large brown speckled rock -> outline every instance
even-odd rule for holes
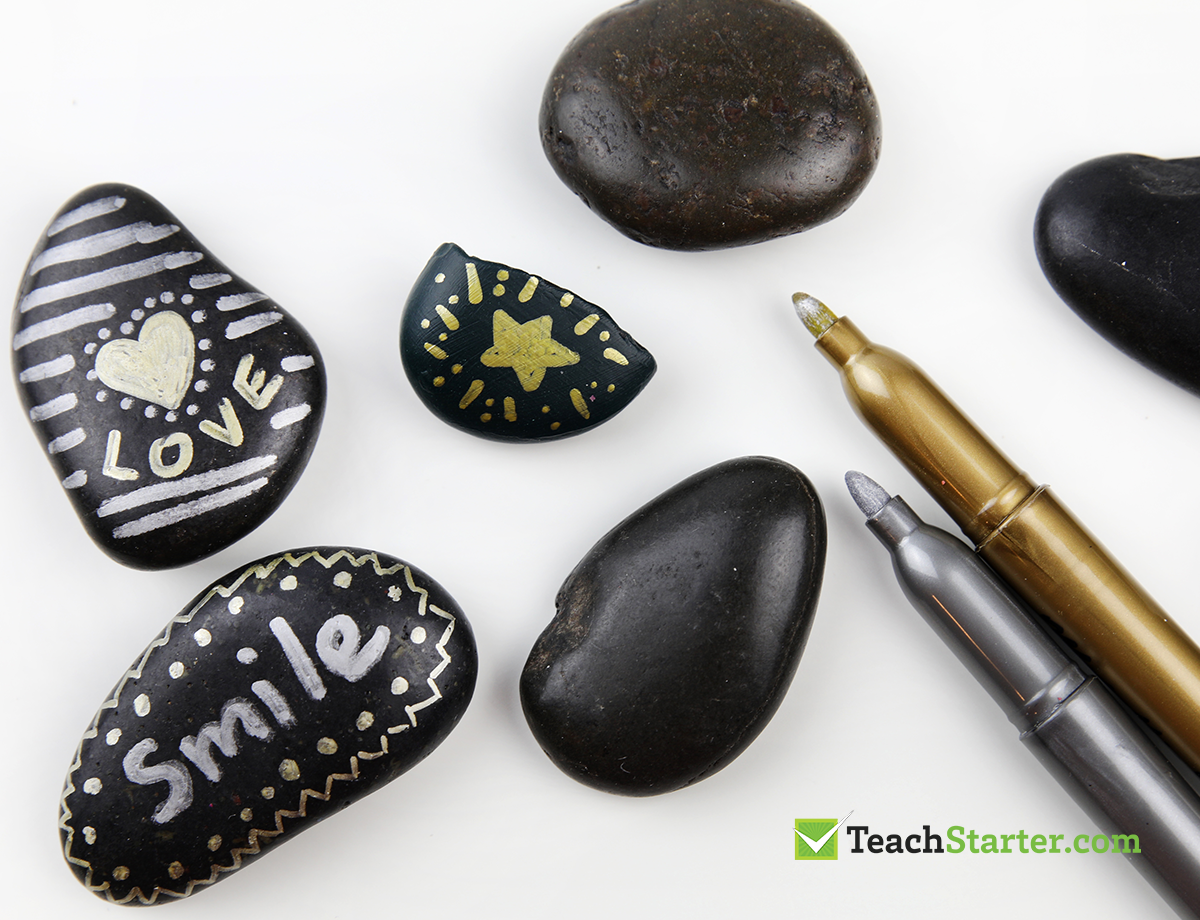
[[[604,219],[640,242],[673,249],[702,250],[751,243],[798,232],[838,216],[857,198],[874,170],[880,151],[880,122],[877,102],[863,70],[845,41],[813,11],[790,0],[636,0],[598,17],[571,41],[556,64],[545,91],[539,120],[544,150],[561,179]]]

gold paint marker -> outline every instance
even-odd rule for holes
[[[840,372],[846,394],[859,416],[960,526],[992,568],[1035,609],[1059,625],[1111,687],[1156,728],[1190,766],[1200,770],[1200,649],[1048,490],[1031,482],[920,369],[898,353],[871,343],[849,319],[836,317],[823,303],[804,293],[792,296],[798,316],[816,338],[816,346]]]

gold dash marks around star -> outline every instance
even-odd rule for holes
[[[533,274],[472,256],[450,242],[440,246],[414,284],[401,318],[400,349],[405,372],[419,397],[434,414],[452,426],[490,439],[516,441],[547,440],[576,434],[617,414],[640,392],[657,368],[652,356],[602,309]]]

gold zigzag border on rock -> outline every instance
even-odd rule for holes
[[[71,855],[76,830],[68,823],[73,815],[65,799],[76,790],[71,778],[82,765],[82,744],[98,736],[97,724],[105,709],[115,708],[128,681],[140,678],[152,653],[169,642],[175,626],[188,624],[205,604],[215,596],[230,597],[252,574],[263,580],[285,561],[296,569],[312,558],[327,569],[344,559],[357,569],[370,562],[379,577],[404,570],[406,586],[419,596],[418,614],[424,618],[428,609],[449,622],[435,648],[443,659],[426,680],[433,694],[421,702],[404,707],[411,723],[388,727],[387,734],[397,734],[417,725],[416,712],[442,699],[442,694],[435,681],[452,660],[444,648],[453,633],[456,617],[428,601],[428,589],[416,585],[410,567],[401,562],[389,567],[382,566],[376,553],[370,552],[357,557],[349,550],[343,548],[327,558],[314,549],[297,556],[287,552],[265,564],[252,564],[228,586],[215,584],[186,613],[172,618],[160,637],[151,642],[136,665],[128,670],[115,687],[111,697],[100,706],[77,747],[60,800],[59,828],[66,833],[64,856],[68,863],[86,869],[83,885],[90,891],[103,894],[113,904],[127,904],[136,898],[143,905],[155,905],[160,895],[178,898],[190,896],[196,888],[213,884],[222,875],[240,869],[244,857],[257,855],[261,852],[260,839],[271,839],[285,833],[283,819],[307,818],[307,800],[313,798],[328,802],[335,780],[353,783],[359,776],[359,760],[374,760],[389,754],[387,735],[380,735],[380,750],[375,752],[360,751],[350,757],[350,772],[328,774],[324,793],[310,788],[301,789],[297,810],[277,809],[274,814],[275,829],[252,828],[248,835],[249,846],[231,849],[232,864],[228,866],[214,865],[208,879],[189,880],[183,892],[156,887],[147,898],[136,885],[125,898],[113,898],[109,880],[93,885],[91,862]]]

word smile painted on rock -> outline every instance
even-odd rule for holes
[[[211,782],[219,782],[224,774],[214,757],[214,747],[227,759],[238,755],[238,725],[245,735],[266,742],[273,737],[273,730],[253,703],[241,697],[228,699],[221,708],[220,719],[206,723],[197,733],[183,738],[177,747],[184,757]],[[325,621],[317,635],[317,653],[330,671],[354,683],[361,679],[379,662],[390,637],[390,629],[380,625],[366,646],[359,648],[359,628],[352,618],[341,613]],[[159,749],[154,738],[146,738],[133,745],[121,760],[125,778],[139,785],[166,783],[170,789],[168,798],[156,806],[151,820],[164,825],[193,804],[192,780],[187,768],[177,761],[165,761],[148,768],[145,758]],[[284,617],[275,617],[269,625],[292,667],[296,677],[310,698],[318,702],[326,697],[326,688],[311,658]],[[285,696],[267,679],[253,681],[250,688],[282,728],[293,728],[299,723]],[[259,658],[256,650],[247,647],[238,652],[238,662],[251,665]],[[409,723],[386,727],[389,735],[409,729]],[[334,739],[322,739],[325,747],[337,747]],[[386,749],[386,738],[381,736],[381,746]]]
[[[154,199],[129,186],[109,185],[87,189],[65,205],[41,237],[27,268],[16,304],[12,345],[17,383],[30,420],[63,487],[92,538],[115,559],[135,567],[160,568],[184,564],[221,549],[252,530],[280,504],[307,463],[321,424],[325,399],[324,370],[315,344],[295,319],[220,263]]]
[[[66,859],[86,887],[116,903],[157,903],[162,895],[182,897],[234,870],[282,835],[291,835],[398,776],[425,757],[453,728],[469,703],[476,675],[476,653],[469,625],[451,597],[428,576],[400,560],[363,550],[316,548],[261,560],[211,586],[153,642],[116,686],[84,736],[65,783],[60,824]]]

